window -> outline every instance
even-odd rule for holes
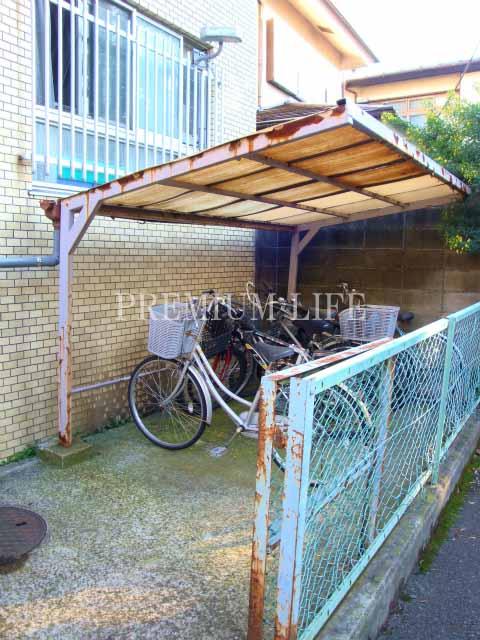
[[[393,106],[398,115],[412,123],[418,126],[423,126],[426,121],[426,116],[429,110],[443,106],[447,99],[447,94],[436,94],[417,97],[406,98],[397,100],[387,100],[382,103]]]
[[[268,82],[285,93],[299,100],[309,102],[330,103],[335,101],[341,93],[340,73],[309,41],[305,39],[286,22],[277,17],[266,20],[266,78]]]
[[[38,183],[54,182],[60,184],[83,186],[101,183],[142,167],[160,163],[194,151],[221,140],[221,76],[216,66],[194,65],[193,48],[178,34],[138,13],[127,5],[107,0],[35,0],[35,107],[34,180]]]

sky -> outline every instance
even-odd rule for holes
[[[446,0],[334,0],[334,4],[350,22],[382,63],[361,71],[361,73],[431,65],[454,60],[469,59],[478,45],[476,56],[480,58],[480,0],[454,0],[450,3]]]

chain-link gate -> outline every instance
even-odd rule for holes
[[[310,640],[314,638],[393,529],[421,488],[428,482],[437,480],[440,462],[478,404],[480,397],[480,307],[479,303],[400,338],[369,349],[362,347],[363,352],[333,364],[331,357],[264,378],[257,474],[256,514],[253,551],[249,630],[249,640],[272,637],[276,640]],[[276,455],[282,471],[271,464]]]

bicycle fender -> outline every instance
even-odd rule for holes
[[[209,426],[212,420],[212,400],[211,395],[206,384],[197,368],[192,364],[189,368],[190,373],[195,379],[198,383],[202,390],[206,399],[207,411],[207,417],[206,421]]]

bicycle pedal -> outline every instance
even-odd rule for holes
[[[221,457],[227,453],[228,449],[226,446],[216,446],[218,447],[214,447],[209,450],[209,456],[217,458]]]

